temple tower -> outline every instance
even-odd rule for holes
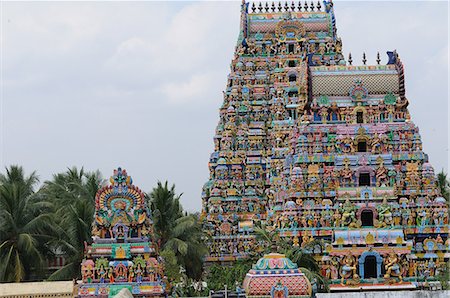
[[[323,274],[333,281],[332,289],[338,290],[354,285],[387,284],[394,288],[413,288],[426,279],[434,276],[448,259],[448,204],[439,194],[433,168],[423,150],[418,128],[411,120],[405,90],[403,65],[396,51],[388,52],[388,63],[382,66],[378,55],[376,65],[367,65],[365,54],[361,65],[355,66],[350,56],[346,62],[342,53],[342,42],[336,34],[336,23],[331,0],[317,3],[243,3],[241,9],[241,27],[214,139],[215,149],[209,160],[210,179],[203,188],[203,228],[211,237],[208,262],[230,262],[259,253],[261,247],[253,233],[253,226],[258,225],[277,229],[281,236],[295,245],[309,248],[322,266]],[[323,241],[323,246],[307,247],[312,239]]]
[[[163,265],[158,256],[158,246],[154,239],[151,213],[147,206],[144,194],[139,188],[132,184],[132,180],[125,170],[118,167],[110,179],[110,185],[101,188],[97,193],[95,199],[95,211],[92,232],[93,243],[85,248],[85,258],[81,264],[82,278],[83,283],[79,286],[78,297],[113,297],[123,289],[127,289],[136,297],[164,297],[165,289]]]

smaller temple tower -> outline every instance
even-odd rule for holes
[[[96,194],[94,220],[92,228],[92,235],[93,243],[85,248],[85,258],[82,263],[81,269],[82,273],[82,283],[79,288],[78,297],[112,297],[125,287],[136,297],[156,297],[163,296],[165,292],[165,285],[163,281],[163,268],[162,263],[157,254],[158,248],[153,236],[153,223],[151,219],[151,213],[146,204],[144,194],[140,189],[132,184],[132,180],[125,170],[119,167],[110,179],[110,185],[101,188]]]

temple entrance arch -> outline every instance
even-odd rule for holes
[[[364,279],[381,277],[381,267],[383,259],[382,258],[378,252],[374,251],[365,251],[360,257],[358,260],[359,262],[359,275]]]

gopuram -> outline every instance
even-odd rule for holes
[[[146,204],[143,192],[137,187],[132,184],[132,180],[125,170],[118,168],[110,179],[111,184],[100,189],[97,193],[95,199],[95,211],[92,232],[93,243],[85,248],[85,258],[81,264],[82,282],[78,291],[78,297],[112,297],[125,287],[136,297],[163,297],[165,292],[165,284],[163,280],[163,265],[157,254],[158,248],[154,241],[151,214]]]
[[[342,52],[342,42],[337,33],[332,0],[315,3],[243,3],[241,9],[240,32],[220,112],[220,119],[214,139],[215,149],[209,160],[210,177],[202,192],[203,211],[202,216],[204,230],[210,236],[208,262],[230,263],[259,252],[262,244],[258,242],[253,231],[255,224],[278,230],[280,236],[294,246],[305,246],[315,239],[325,243],[310,249],[322,269],[322,274],[330,280],[332,291],[347,290],[355,285],[362,289],[401,289],[416,288],[424,282],[433,280],[443,269],[450,256],[448,205],[440,195],[433,168],[424,152],[418,127],[411,121],[406,95],[403,65],[396,51],[388,52],[387,64],[383,65],[378,54],[375,65],[367,65],[365,53],[361,65],[353,65],[351,54],[346,61]]]

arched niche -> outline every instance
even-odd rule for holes
[[[370,262],[374,262],[373,266],[375,266],[374,270],[376,270],[376,276],[374,277],[378,278],[381,277],[381,268],[383,260],[383,259],[379,253],[375,251],[364,251],[366,252],[362,253],[358,260],[359,264],[359,274],[362,279],[367,278],[365,275],[365,270],[367,270],[368,265],[372,265],[368,263]],[[367,260],[368,264],[365,264]]]

